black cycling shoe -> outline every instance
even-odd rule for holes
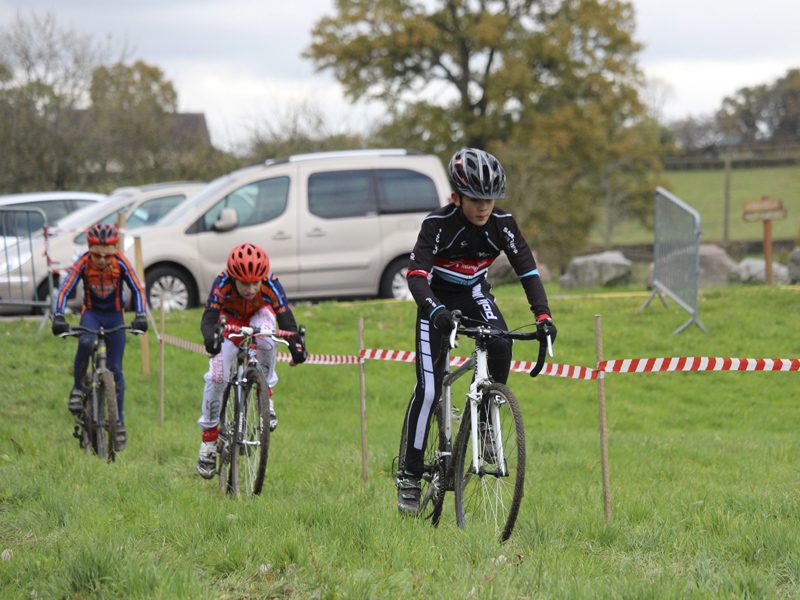
[[[115,448],[117,452],[123,451],[126,447],[127,441],[127,434],[124,425],[118,423],[117,428],[115,443]]]
[[[82,411],[83,405],[84,395],[83,391],[76,387],[71,390],[68,402],[68,409],[71,413],[75,415],[79,415]]]
[[[398,509],[401,514],[410,516],[414,516],[419,512],[420,508],[421,482],[419,478],[406,474],[398,477],[396,484],[398,491]]]

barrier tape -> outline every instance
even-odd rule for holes
[[[731,371],[800,371],[800,359],[762,358],[744,358],[710,357],[693,357],[649,358],[608,360],[600,363],[597,368],[605,372],[622,373],[665,372]]]
[[[599,363],[597,369],[567,364],[547,363],[541,371],[542,375],[581,380],[590,380],[597,379],[599,373],[697,372],[706,371],[771,371],[794,372],[800,371],[800,358],[785,359],[779,358],[739,358],[698,356],[698,357],[643,358],[609,360]],[[309,354],[305,364],[332,365],[358,364],[367,360],[391,361],[409,363],[416,362],[416,352],[380,349],[364,349],[356,355]],[[205,348],[201,345],[162,333],[160,337],[165,342],[200,354],[207,355]],[[528,373],[535,363],[527,361],[512,361],[511,372]],[[463,365],[469,357],[457,356],[451,358],[451,367],[457,367]],[[291,362],[289,353],[279,352],[276,360],[283,362]]]

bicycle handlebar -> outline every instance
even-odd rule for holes
[[[530,377],[536,377],[542,370],[545,364],[547,354],[553,357],[552,348],[552,341],[549,335],[543,335],[544,331],[531,331],[527,332],[515,331],[507,331],[483,324],[473,327],[466,327],[461,325],[462,313],[458,310],[454,310],[452,314],[455,324],[450,335],[450,348],[456,347],[456,335],[461,334],[474,339],[481,337],[501,337],[526,341],[535,340],[539,341],[539,348],[536,362],[529,373]]]
[[[137,329],[133,329],[131,325],[127,324],[123,324],[115,327],[106,329],[102,327],[98,329],[93,329],[82,326],[78,326],[70,327],[69,331],[59,334],[58,337],[76,337],[86,333],[97,335],[102,335],[106,336],[121,330],[129,330],[132,334],[137,335],[144,334],[145,332]]]

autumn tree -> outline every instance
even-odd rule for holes
[[[390,119],[375,134],[374,140],[397,143],[437,153],[444,159],[460,145],[480,146],[496,153],[508,168],[510,179],[508,200],[542,255],[562,265],[583,246],[601,208],[624,207],[616,213],[641,216],[651,211],[652,187],[642,194],[658,161],[639,161],[638,156],[657,156],[658,138],[638,94],[643,81],[635,60],[640,46],[633,40],[634,16],[630,2],[590,0],[430,0],[336,0],[336,15],[320,19],[312,30],[312,44],[305,52],[319,70],[331,69],[349,97],[384,102]]]

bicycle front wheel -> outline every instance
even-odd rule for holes
[[[242,404],[241,408],[244,418],[242,423],[241,440],[239,447],[239,474],[241,485],[246,492],[256,496],[262,492],[269,451],[270,432],[269,425],[269,391],[265,376],[259,367],[249,367],[245,373],[246,382],[242,391]]]
[[[474,525],[491,527],[502,542],[509,538],[514,527],[523,495],[525,467],[525,440],[521,413],[516,398],[507,386],[500,384],[491,384],[484,389],[483,396],[487,415],[496,405],[499,415],[499,435],[491,428],[478,428],[478,456],[474,455],[472,439],[471,414],[465,410],[455,444],[454,484],[456,517],[458,525],[463,528],[468,520]],[[498,451],[502,446],[502,454]]]
[[[424,451],[424,459],[423,474],[421,479],[420,508],[418,517],[431,520],[433,526],[438,526],[442,511],[446,488],[446,452],[447,442],[441,412],[441,403],[437,402],[432,408],[433,413]],[[407,410],[402,429],[398,460],[398,474],[405,470],[405,458],[407,443],[407,423],[408,413]]]
[[[106,431],[108,435],[106,446],[106,457],[109,462],[113,462],[115,457],[118,427],[118,409],[115,380],[112,372],[108,371],[104,371],[99,374],[101,393],[98,395],[103,399],[99,402],[100,414],[103,415],[103,405],[105,404]],[[102,426],[97,429],[102,430]]]

